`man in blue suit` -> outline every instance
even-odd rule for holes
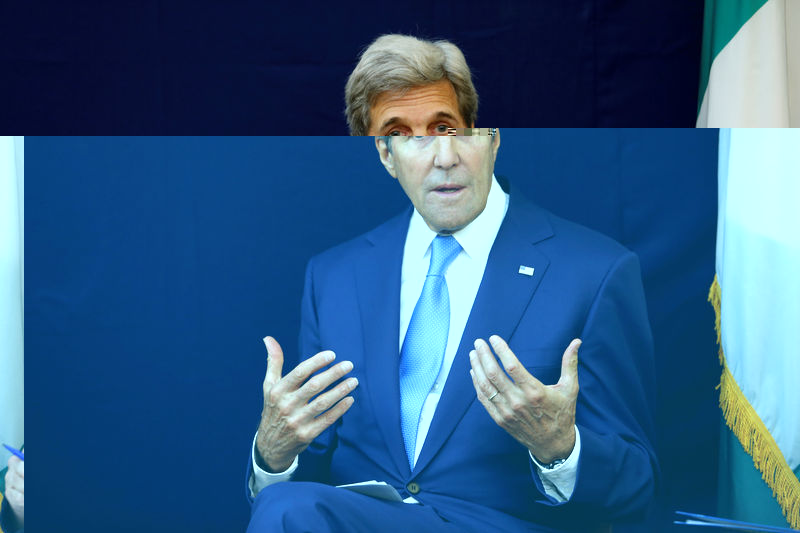
[[[264,387],[264,405],[248,471],[248,490],[253,506],[249,531],[586,531],[642,514],[652,497],[657,477],[652,418],[654,387],[652,345],[637,257],[611,239],[562,219],[526,201],[506,182],[495,178],[493,170],[500,143],[499,133],[481,136],[376,137],[376,146],[385,169],[398,180],[414,206],[372,231],[313,258],[308,265],[302,311],[300,354],[309,358],[282,376],[283,353],[274,338],[265,339],[269,355]],[[333,486],[378,480],[396,489],[402,501],[386,501]]]

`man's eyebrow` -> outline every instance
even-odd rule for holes
[[[450,119],[456,121],[460,120],[449,112],[441,111],[439,111],[434,118],[435,119],[440,119],[445,118]]]
[[[460,120],[452,114],[448,112],[444,111],[438,111],[432,118],[427,121],[430,122],[441,119],[449,119],[455,121]],[[381,130],[389,126],[399,123],[403,122],[402,118],[396,116],[388,119],[382,123],[378,129]]]
[[[401,121],[400,117],[392,117],[384,121],[384,122],[379,128],[379,130],[381,130],[388,126],[393,125]]]

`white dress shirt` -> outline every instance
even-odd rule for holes
[[[491,249],[508,208],[508,198],[493,175],[492,182],[485,209],[468,225],[452,235],[463,248],[449,266],[445,274],[450,300],[450,322],[447,344],[441,369],[437,378],[423,405],[418,428],[414,459],[416,463],[426,438],[481,282]],[[430,261],[430,246],[436,235],[427,225],[416,208],[410,220],[404,251],[401,275],[399,352],[402,346],[411,317],[423,287]],[[558,502],[568,501],[574,489],[580,446],[580,436],[576,427],[576,444],[567,461],[547,471],[531,456],[547,494]],[[255,461],[255,437],[253,447],[253,475],[250,480],[250,488],[254,497],[264,487],[276,482],[289,480],[298,463],[297,458],[286,472],[275,474],[269,473],[258,467]]]

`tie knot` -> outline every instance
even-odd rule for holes
[[[461,246],[453,236],[437,235],[433,241],[431,247],[431,257],[428,275],[442,275],[449,265],[455,258],[461,250]]]

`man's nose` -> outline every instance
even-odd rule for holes
[[[437,136],[434,140],[434,164],[435,166],[444,170],[448,170],[458,164],[460,160],[456,144],[453,136]]]

